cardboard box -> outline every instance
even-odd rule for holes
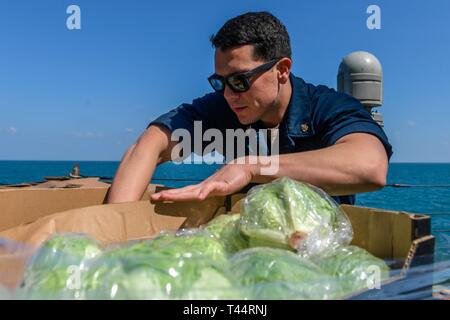
[[[35,221],[42,217],[55,213],[74,209],[103,204],[106,196],[109,189],[109,185],[98,181],[98,178],[87,178],[83,179],[73,179],[61,181],[50,181],[34,185],[26,184],[20,187],[6,187],[0,188],[0,231]],[[153,185],[148,186],[148,191],[143,196],[141,200],[149,200],[149,194],[152,194],[159,185]]]
[[[239,212],[244,194],[210,198],[202,202],[152,203],[148,200],[148,194],[144,195],[143,200],[136,202],[102,205],[108,188],[82,188],[78,189],[34,189],[0,190],[0,238],[5,238],[26,244],[28,250],[4,250],[2,255],[0,246],[0,282],[10,287],[16,286],[20,280],[26,258],[33,249],[44,241],[53,233],[70,232],[81,232],[89,234],[105,245],[120,242],[151,237],[160,231],[196,227],[207,222],[219,214]],[[430,216],[344,205],[342,207],[353,225],[354,237],[352,244],[362,247],[378,257],[385,259],[395,259],[399,262],[393,267],[402,271],[395,277],[383,284],[382,290],[364,291],[350,298],[371,298],[382,297],[383,292],[407,277],[410,267],[426,263],[432,263],[434,250],[434,238],[431,234]],[[149,188],[149,194],[162,187],[152,184]],[[432,283],[424,292],[431,296]]]

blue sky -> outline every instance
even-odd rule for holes
[[[92,0],[0,0],[0,159],[23,160],[119,160],[126,149],[139,135],[153,118],[183,102],[189,102],[211,90],[205,78],[213,72],[213,51],[208,38],[219,29],[227,19],[248,11],[268,10],[280,18],[289,29],[293,50],[293,72],[309,82],[336,87],[336,73],[341,59],[352,51],[365,50],[374,53],[382,63],[384,71],[384,106],[380,108],[385,120],[385,130],[394,147],[393,162],[450,162],[450,0],[398,0],[394,1],[332,0],[301,1],[297,0],[196,1]],[[80,6],[82,29],[69,31],[66,27],[66,9],[71,3]],[[381,7],[381,30],[370,30],[366,28],[367,8],[371,3]]]

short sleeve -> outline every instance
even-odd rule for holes
[[[184,129],[189,132],[191,139],[191,150],[194,150],[194,139],[199,139],[201,141],[202,153],[209,141],[203,141],[202,136],[196,137],[194,128],[194,123],[199,120],[201,129],[199,133],[201,135],[209,129],[216,129],[224,133],[227,128],[236,128],[239,124],[238,119],[231,110],[222,94],[218,93],[211,93],[199,98],[193,100],[192,103],[184,103],[166,113],[151,121],[148,127],[152,125],[159,125],[164,127],[173,132],[178,129]]]
[[[218,123],[216,115],[218,110],[223,109],[224,99],[215,93],[211,93],[192,101],[192,103],[184,103],[166,113],[151,121],[148,127],[152,125],[161,125],[173,132],[177,129],[187,129],[192,135],[194,128],[194,121],[202,121],[202,127],[207,129],[217,127]]]
[[[380,125],[372,119],[370,112],[356,99],[346,94],[337,92],[331,89],[329,89],[324,92],[318,93],[315,98],[316,105],[313,119],[316,123],[316,127],[320,129],[322,136],[322,143],[326,146],[334,145],[340,138],[352,133],[367,133],[376,136],[382,143],[385,148],[389,160],[392,155],[392,147],[386,135]]]

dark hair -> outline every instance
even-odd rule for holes
[[[231,19],[226,22],[221,28],[216,35],[211,36],[211,42],[216,49],[219,48],[224,51],[231,48],[242,45],[254,45],[254,58],[266,61],[278,58],[287,57],[291,58],[291,53],[290,38],[285,26],[274,16],[268,12],[249,12]]]

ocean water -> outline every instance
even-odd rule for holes
[[[113,177],[119,165],[117,161],[0,161],[0,184],[15,184],[27,182],[45,181],[44,176],[66,176],[71,172],[75,163],[79,164],[81,176],[92,176],[108,178]],[[173,187],[179,187],[193,183],[199,182],[219,169],[221,165],[203,165],[199,164],[185,165],[181,165],[173,163],[166,163],[159,166],[153,176],[152,182],[159,183]]]

